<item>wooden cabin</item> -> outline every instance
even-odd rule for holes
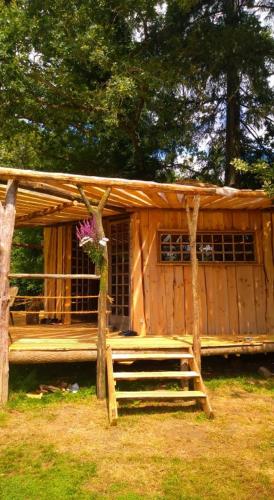
[[[109,292],[113,300],[109,322],[110,326],[125,330],[130,329],[141,335],[181,336],[191,334],[192,324],[192,306],[190,248],[187,223],[185,210],[175,208],[171,202],[169,208],[142,208],[125,215],[105,217],[104,221],[106,234],[109,238]],[[274,333],[273,270],[273,228],[274,214],[269,210],[247,209],[236,209],[232,208],[200,209],[197,231],[197,253],[199,268],[200,330],[201,336],[251,336]],[[94,273],[94,267],[77,243],[74,224],[69,223],[45,227],[44,234],[45,273]],[[46,308],[59,311],[68,310],[73,312],[97,309],[93,298],[85,304],[82,298],[74,300],[65,296],[97,295],[98,282],[78,278],[67,287],[63,282],[63,289],[58,289],[57,280],[46,280],[46,295],[64,295],[62,301],[48,301]],[[62,316],[66,324],[70,324],[72,315],[68,314]]]
[[[97,204],[107,188],[111,190],[103,212],[104,231],[108,237],[109,275],[109,295],[113,301],[109,304],[108,325],[110,329],[132,330],[142,337],[158,336],[172,338],[193,335],[193,290],[190,239],[186,208],[193,212],[195,199],[199,198],[199,211],[196,236],[196,254],[198,269],[199,334],[203,338],[230,340],[231,345],[244,340],[249,344],[262,341],[261,351],[274,349],[274,215],[271,199],[261,190],[244,190],[200,184],[163,184],[154,182],[136,181],[0,168],[0,201],[4,199],[7,181],[12,179],[19,183],[17,195],[15,227],[44,226],[44,317],[56,318],[72,332],[76,329],[76,323],[94,323],[97,319],[98,281],[85,278],[95,273],[93,265],[79,247],[75,234],[75,227],[78,221],[88,217],[86,207],[79,195],[79,184],[91,202]],[[58,280],[50,276],[58,274],[68,275],[69,279]]]

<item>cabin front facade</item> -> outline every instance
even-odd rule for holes
[[[105,348],[105,334],[116,335],[116,345],[123,349],[125,339],[118,337],[119,331],[131,330],[137,334],[140,345],[160,345],[163,339],[176,349],[175,341],[195,343],[198,356],[216,354],[266,352],[274,351],[274,214],[271,200],[264,191],[240,190],[200,184],[165,184],[132,180],[115,179],[0,168],[0,246],[4,251],[0,253],[0,323],[4,367],[8,356],[11,362],[21,363],[98,360],[99,342]],[[43,227],[44,273],[12,274],[8,268],[14,228]],[[98,220],[102,231],[109,239],[107,252],[108,272],[106,280],[96,274],[94,266],[76,240],[76,224],[89,217],[90,208],[100,215]],[[43,280],[43,295],[38,297],[39,309],[29,310],[17,320],[16,311],[12,315],[14,326],[8,320],[9,278],[26,278]],[[34,301],[34,297],[16,297],[14,305],[15,310],[17,301]],[[34,314],[37,325],[29,326],[26,318]],[[101,281],[108,282],[108,291],[102,296]],[[8,329],[11,342],[8,346]],[[53,326],[58,321],[58,328]]]
[[[116,216],[106,216],[104,220],[105,232],[109,239],[109,294],[113,299],[109,316],[109,326],[123,330],[131,329],[141,336],[150,335],[173,336],[192,335],[192,305],[190,247],[186,211],[182,209],[153,207],[133,210],[128,214]],[[273,254],[273,241],[274,213],[269,209],[200,209],[197,230],[197,254],[199,265],[198,280],[200,309],[199,328],[201,336],[229,337],[266,335],[274,333]],[[94,269],[88,258],[79,247],[75,235],[75,222],[45,227],[44,232],[44,251],[45,273],[93,273]],[[62,296],[62,299],[50,299],[45,304],[48,311],[57,311],[56,316],[68,324],[76,317],[85,311],[97,310],[96,297],[98,286],[96,282],[82,279],[61,283],[52,279],[46,280],[45,295]],[[88,299],[72,299],[81,295],[92,297]],[[90,319],[96,319],[96,315],[91,313]],[[61,311],[73,313],[62,315]]]

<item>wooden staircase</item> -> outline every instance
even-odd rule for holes
[[[107,365],[108,399],[109,420],[111,425],[116,425],[118,416],[118,400],[172,400],[195,401],[200,404],[203,410],[209,418],[213,418],[213,413],[199,369],[191,347],[188,346],[175,352],[172,349],[163,351],[159,350],[140,351],[138,352],[125,352],[113,351],[108,345],[106,355]],[[180,380],[184,390],[136,390],[124,391],[116,390],[116,381],[122,381],[124,380],[130,381],[137,380]],[[114,363],[129,363],[140,360],[144,361],[155,360],[159,361],[178,360],[180,363],[180,370],[158,371],[114,371]],[[188,388],[189,384],[193,385],[193,390]]]

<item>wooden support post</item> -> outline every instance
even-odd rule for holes
[[[8,397],[9,367],[8,355],[9,353],[8,331],[9,325],[9,281],[8,276],[10,268],[10,264],[12,241],[14,229],[16,208],[15,209],[17,189],[18,186],[17,181],[8,181],[4,206],[0,201],[0,405],[6,404]]]
[[[97,355],[97,395],[98,399],[106,399],[106,340],[107,318],[107,308],[108,286],[108,252],[107,247],[104,247],[103,260],[102,266],[100,272],[100,282],[98,308],[98,332]],[[101,239],[105,237],[102,219],[103,210],[106,204],[111,191],[109,187],[103,195],[97,207],[92,206],[86,196],[81,186],[77,186],[79,191],[90,215],[92,215],[95,219],[99,238]]]
[[[193,197],[193,210],[190,209],[188,199],[186,205],[186,210],[189,234],[190,242],[191,265],[192,277],[192,286],[193,308],[193,348],[194,354],[198,364],[199,370],[201,370],[201,345],[199,327],[199,319],[200,313],[199,308],[198,275],[198,261],[197,257],[196,244],[197,226],[200,203],[200,196],[198,195]]]

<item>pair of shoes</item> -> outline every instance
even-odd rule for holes
[[[120,335],[125,336],[136,336],[139,334],[135,331],[131,330],[126,330],[128,331],[122,331],[120,334]]]

